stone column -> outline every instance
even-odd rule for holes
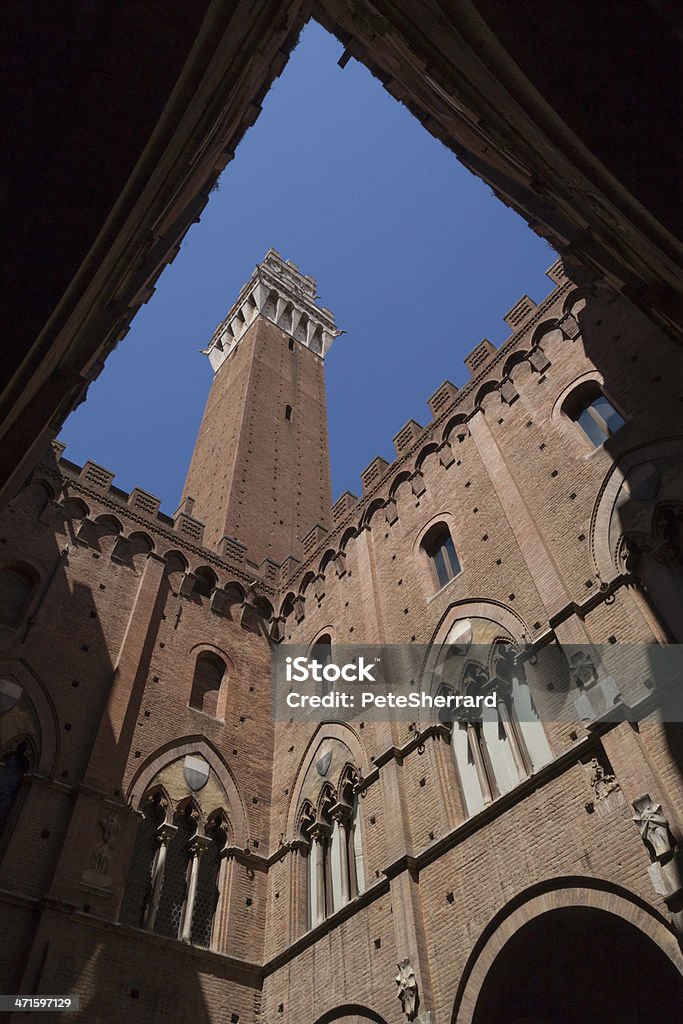
[[[340,893],[342,906],[349,902],[351,895],[349,857],[349,827],[350,814],[351,808],[346,804],[341,802],[334,805],[331,810],[339,853]]]
[[[512,755],[520,780],[526,778],[533,770],[524,742],[519,725],[514,716],[514,711],[510,712],[504,698],[500,694],[497,709],[510,745]]]
[[[203,854],[210,845],[211,840],[203,836],[195,836],[190,843],[190,855],[189,874],[187,892],[181,921],[179,938],[183,941],[189,943],[191,939],[193,913],[198,881],[200,862]]]
[[[489,764],[488,769],[483,754],[479,734],[474,723],[467,721],[467,735],[469,747],[473,758],[482,793],[484,804],[487,806],[498,793],[492,791],[491,782],[493,775]]]
[[[330,831],[329,826],[321,822],[316,822],[311,828],[310,833],[314,843],[314,849],[313,854],[314,858],[316,878],[316,918],[311,925],[316,925],[322,923],[327,915],[326,910],[327,906],[326,891],[326,847]]]
[[[288,856],[289,860],[289,902],[288,939],[289,943],[293,942],[307,931],[313,924],[310,904],[309,887],[309,859],[310,849],[307,843],[302,839],[293,841],[290,845]]]
[[[177,831],[177,827],[171,824],[163,823],[157,831],[157,839],[159,844],[157,849],[152,867],[151,888],[151,896],[144,913],[143,926],[148,930],[153,930],[160,899],[163,883],[168,846],[173,837]]]

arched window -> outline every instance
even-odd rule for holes
[[[421,542],[421,548],[430,564],[435,585],[439,590],[444,586],[461,571],[461,568],[450,531],[445,522],[440,522],[433,525],[427,532]]]
[[[476,697],[496,694],[496,706],[462,707],[442,712],[442,720],[452,722],[452,744],[465,808],[468,815],[473,815],[499,796],[511,790],[552,757],[543,726],[536,711],[523,664],[513,643],[508,639],[495,636],[496,624],[483,619],[457,621],[446,638],[447,657],[436,674],[448,679],[439,686],[442,694],[448,696]]]
[[[18,628],[28,608],[33,591],[37,583],[37,574],[27,566],[18,565],[4,567],[0,571],[0,624],[13,629]]]
[[[172,938],[181,938],[186,914],[186,898],[188,894],[188,879],[191,856],[190,844],[197,830],[197,822],[191,805],[187,805],[175,818],[175,831],[168,844],[163,873],[158,909],[156,913],[153,929],[156,933]]]
[[[147,801],[142,813],[142,819],[139,823],[120,916],[123,922],[141,928],[152,913],[152,902],[155,867],[160,846],[160,831],[165,819],[165,808],[161,793],[156,793]]]
[[[205,831],[206,843],[200,855],[197,883],[192,915],[191,932],[191,940],[192,944],[209,948],[211,944],[214,917],[219,897],[218,883],[221,853],[227,842],[227,833],[223,816],[218,812],[209,822]]]
[[[322,635],[316,640],[311,649],[310,656],[310,661],[315,661],[324,667],[330,663],[332,659],[332,643],[331,636],[327,633]],[[332,683],[324,679],[320,683],[321,694],[326,695],[332,688]]]
[[[31,771],[33,764],[32,750],[27,740],[22,740],[11,750],[0,759],[0,835],[9,820],[25,775]]]
[[[306,918],[308,927],[314,927],[365,890],[365,884],[356,785],[359,775],[351,765],[344,770],[338,789],[326,782],[321,788],[315,809],[309,799],[305,801],[299,813],[299,828],[301,836],[309,848],[307,858],[308,879],[307,890],[308,904]]]
[[[222,809],[210,812],[202,829],[202,811],[192,798],[184,798],[174,812],[169,812],[165,790],[157,787],[144,802],[128,874],[120,916],[122,922],[171,938],[206,947],[211,946],[214,916],[218,903],[221,856],[228,839],[227,819]]]
[[[598,447],[624,425],[624,419],[609,401],[596,381],[589,381],[575,389],[564,402],[563,409],[567,416],[577,424],[594,447]]]
[[[226,665],[218,656],[211,652],[202,652],[197,656],[190,699],[190,707],[194,708],[216,717],[217,713],[219,693],[226,671]]]

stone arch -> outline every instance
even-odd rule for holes
[[[611,466],[602,483],[596,499],[591,517],[589,538],[593,565],[597,575],[605,583],[610,583],[619,577],[622,572],[619,559],[619,542],[614,543],[611,538],[611,530],[612,520],[627,483],[627,479],[629,472],[646,463],[668,458],[675,459],[683,459],[683,438],[679,437],[660,442],[647,443],[625,453],[618,461]]]
[[[398,473],[392,480],[389,489],[389,497],[394,498],[400,486],[404,483],[410,480],[412,475],[410,471],[406,470]],[[434,445],[434,449],[436,450],[438,446]]]
[[[596,369],[592,369],[577,376],[568,384],[564,387],[555,400],[551,412],[551,419],[556,425],[567,426],[567,418],[563,412],[563,408],[569,397],[576,389],[584,385],[594,382],[598,383],[602,389],[604,386],[604,376]]]
[[[512,370],[518,365],[529,360],[530,350],[518,350],[509,356],[503,366],[503,375],[505,378],[510,377]]]
[[[463,618],[478,618],[487,619],[499,625],[510,634],[513,640],[523,642],[528,632],[528,626],[520,616],[506,605],[500,602],[484,599],[469,599],[452,603],[444,612],[435,629],[429,645],[436,645],[444,643],[449,632],[456,620]]]
[[[439,445],[435,442],[430,442],[423,446],[417,456],[415,462],[415,469],[420,470],[428,456],[439,451]]]
[[[579,877],[575,878],[556,878],[524,891],[494,916],[475,944],[462,973],[454,1001],[450,1024],[478,1024],[477,1005],[491,971],[508,942],[521,932],[524,927],[551,912],[570,909],[587,909],[611,915],[619,921],[634,928],[657,947],[676,969],[683,974],[683,955],[674,934],[661,916],[643,900],[628,891],[603,880]]]
[[[315,1024],[367,1024],[367,1022],[373,1022],[373,1024],[387,1024],[386,1020],[374,1011],[368,1008],[358,1004],[344,1004],[344,1005],[327,1011],[321,1016],[317,1018]]]
[[[137,809],[148,788],[160,771],[168,765],[186,755],[200,754],[214,771],[227,797],[230,807],[230,822],[235,845],[244,848],[248,846],[249,834],[248,819],[245,806],[238,788],[230,769],[216,750],[203,736],[189,736],[166,745],[155,752],[142,764],[130,782],[126,796],[127,802]]]
[[[581,302],[581,308],[576,312],[580,312],[585,306],[588,293],[586,289],[582,288],[573,288],[564,299],[562,308],[565,315],[573,313],[577,305]]]
[[[34,770],[44,776],[51,777],[56,771],[59,754],[59,736],[58,719],[55,707],[47,691],[39,677],[21,660],[10,657],[0,657],[0,676],[11,679],[20,685],[33,705],[38,720],[40,731],[40,748]]]
[[[442,440],[447,441],[458,426],[465,426],[465,432],[468,432],[467,423],[469,417],[465,414],[456,414],[447,421],[442,434]]]
[[[307,656],[309,656],[314,647],[318,644],[321,638],[329,636],[331,644],[334,645],[335,641],[335,630],[331,623],[318,629],[313,639],[310,643],[308,649]]]
[[[318,570],[319,574],[324,574],[328,566],[334,559],[337,553],[334,549],[328,548],[320,559]]]
[[[301,581],[299,588],[299,594],[304,595],[308,587],[312,584],[316,577],[316,575],[314,571],[309,570],[309,571],[305,573]]]
[[[155,551],[155,545],[153,539],[146,531],[137,530],[130,533],[127,538],[131,545],[140,545],[139,551],[135,553],[142,553],[144,545],[146,552],[151,552]]]
[[[500,381],[496,380],[489,380],[482,385],[477,392],[475,399],[475,407],[479,407],[487,396],[490,395],[499,390],[500,385]]]
[[[98,529],[100,536],[110,536],[115,535],[120,536],[123,532],[123,525],[118,517],[109,513],[104,513],[96,517],[94,522]]]
[[[374,515],[378,512],[385,506],[386,502],[384,498],[375,498],[369,505],[363,514],[361,521],[361,527],[365,526],[369,526]]]
[[[531,340],[532,348],[542,345],[544,337],[558,328],[559,322],[557,318],[550,318],[544,321],[543,321],[534,329]]]
[[[340,550],[345,551],[348,545],[353,539],[357,537],[358,533],[357,529],[354,527],[349,527],[343,532],[340,542]]]
[[[82,499],[78,497],[67,496],[62,503],[62,511],[66,519],[71,519],[82,520],[88,518],[90,514],[90,509],[86,502]]]

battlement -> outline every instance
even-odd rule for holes
[[[361,474],[362,498],[345,491],[334,505],[332,531],[318,536],[318,542],[314,545],[315,530],[307,533],[303,564],[293,563],[289,585],[310,567],[321,554],[335,546],[335,542],[346,530],[359,528],[367,512],[386,493],[388,482],[399,474],[410,479],[413,493],[419,495],[425,489],[420,466],[425,453],[438,450],[440,464],[447,467],[456,461],[448,437],[443,437],[445,424],[458,423],[457,431],[466,434],[468,419],[479,409],[485,395],[492,390],[499,392],[502,402],[510,405],[518,398],[517,391],[506,371],[506,364],[515,350],[523,350],[524,358],[536,373],[543,374],[551,364],[539,344],[538,328],[546,321],[550,329],[560,328],[568,340],[575,340],[579,329],[574,317],[557,308],[561,300],[565,301],[572,284],[559,258],[546,273],[556,286],[539,304],[524,295],[504,318],[507,324],[518,324],[506,341],[497,348],[486,338],[463,360],[470,371],[470,378],[460,389],[447,379],[427,400],[433,419],[424,427],[411,418],[393,438],[397,456],[392,464],[381,456],[375,457]],[[389,497],[384,503],[387,523],[395,520],[395,502]]]
[[[193,515],[195,501],[187,496],[171,517],[160,511],[160,499],[141,488],[135,487],[129,494],[113,484],[115,473],[89,459],[81,468],[64,457],[65,445],[54,440],[51,446],[56,460],[48,465],[43,463],[37,473],[44,469],[51,475],[58,474],[62,482],[68,484],[69,495],[82,494],[86,504],[92,497],[123,521],[131,519],[136,528],[143,527],[151,533],[161,534],[175,546],[201,556],[204,561],[218,565],[248,581],[258,579],[268,590],[277,591],[281,579],[290,575],[297,560],[289,559],[281,566],[267,557],[259,564],[249,560],[247,547],[235,538],[224,536],[216,551],[203,546],[204,523]]]
[[[277,251],[271,248],[245,285],[225,318],[217,327],[205,351],[215,373],[231,354],[250,325],[259,315],[275,324],[297,341],[321,357],[325,356],[335,338],[343,332],[336,327],[333,315],[329,309],[316,305],[317,287],[315,279],[301,273],[296,264],[283,258]]]

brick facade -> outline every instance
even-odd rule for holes
[[[525,296],[505,318],[515,332],[498,350],[482,342],[468,359],[475,375],[459,390],[447,382],[429,399],[434,418],[424,429],[412,420],[396,434],[397,461],[375,460],[363,474],[362,498],[346,493],[331,509],[323,365],[334,322],[323,308],[318,335],[308,280],[294,268],[274,300],[268,288],[220,358],[180,509],[172,519],[158,512],[158,500],[138,489],[126,496],[101,466],[74,467],[57,444],[3,516],[0,526],[0,569],[30,569],[36,582],[17,622],[0,628],[2,675],[22,696],[0,719],[0,757],[28,742],[31,757],[0,841],[0,989],[4,991],[79,994],[85,1020],[142,1022],[191,1019],[212,1024],[315,1024],[328,1021],[502,1021],[496,971],[527,928],[552,919],[606,921],[617,945],[623,928],[648,945],[652,983],[648,1005],[669,1012],[658,978],[680,977],[680,893],[653,886],[653,854],[634,824],[634,802],[647,793],[667,819],[672,857],[683,827],[682,727],[658,721],[645,700],[639,727],[600,721],[546,725],[549,758],[474,814],[468,812],[449,728],[424,715],[412,723],[274,724],[269,671],[276,643],[442,643],[456,622],[487,623],[510,642],[547,647],[569,645],[681,642],[682,369],[672,342],[626,300],[602,287],[581,291],[556,263],[549,274],[557,287],[537,306]],[[210,949],[126,920],[126,893],[138,873],[141,829],[153,795],[173,830],[190,816],[208,846],[214,825],[223,831]],[[329,753],[339,804],[344,777],[354,791],[360,843],[358,893],[334,899],[325,920],[311,921],[310,874],[317,840],[301,829],[301,813],[323,784],[314,766]],[[625,424],[597,449],[567,413],[566,398],[592,382],[600,387]],[[420,541],[438,523],[448,524],[462,570],[439,589]],[[224,671],[211,713],[197,704],[195,678],[200,658],[212,658]],[[418,1004],[411,1019],[397,997],[397,963],[417,984]],[[188,781],[186,757],[208,774],[196,792]],[[546,1016],[522,1003],[510,1020],[546,1020]],[[286,298],[302,309],[285,323]],[[520,961],[521,985],[532,968]]]

